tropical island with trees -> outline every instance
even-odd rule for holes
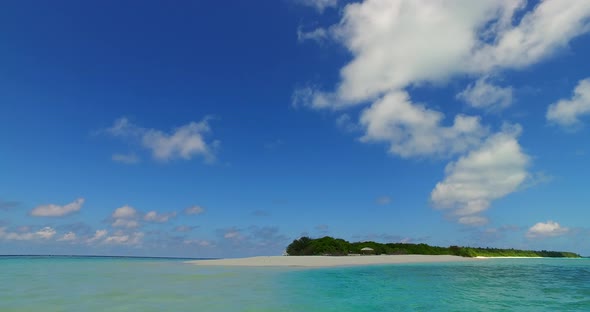
[[[336,256],[341,256],[365,254],[386,255],[452,255],[464,257],[546,257],[581,258],[580,255],[572,252],[552,251],[543,250],[539,251],[529,250],[507,249],[453,246],[445,247],[431,246],[426,244],[398,243],[380,243],[371,241],[357,242],[349,242],[343,239],[335,238],[328,236],[317,238],[302,237],[293,241],[286,249],[286,253],[290,256],[306,256],[313,255]]]

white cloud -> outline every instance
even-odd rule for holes
[[[117,137],[131,137],[142,136],[146,129],[139,127],[132,123],[126,118],[118,118],[114,123],[112,127],[106,129],[105,132]]]
[[[308,86],[296,88],[291,97],[291,102],[293,107],[309,106],[318,107],[323,107],[327,106],[327,103],[319,103],[316,95],[318,94],[317,87],[308,85]]]
[[[381,196],[376,199],[376,203],[379,205],[386,205],[390,204],[392,200],[391,199],[389,196]]]
[[[56,233],[55,229],[51,227],[45,227],[35,232],[25,232],[29,230],[27,227],[22,228],[22,232],[6,232],[6,229],[4,227],[0,227],[0,239],[9,240],[26,241],[30,240],[45,239],[51,239]]]
[[[59,217],[63,216],[79,211],[82,207],[84,203],[84,198],[77,198],[74,202],[61,206],[53,204],[43,205],[38,206],[33,209],[30,213],[30,215],[38,217]]]
[[[169,219],[174,217],[176,216],[176,212],[174,212],[166,214],[159,214],[155,211],[151,211],[147,213],[146,213],[144,217],[144,220],[150,222],[164,223],[168,221],[169,221]]]
[[[28,232],[30,231],[30,227],[28,226],[19,226],[17,229],[17,231],[21,233]]]
[[[123,164],[136,164],[140,161],[138,156],[134,154],[113,154],[112,156],[112,160]]]
[[[186,240],[185,239],[184,244],[190,245],[194,245],[202,247],[212,247],[215,245],[210,241],[206,240],[190,239],[191,240]]]
[[[39,238],[46,239],[51,239],[56,233],[55,229],[54,229],[50,227],[45,227],[35,233]]]
[[[199,227],[197,226],[190,226],[183,225],[175,227],[174,231],[177,232],[189,232]]]
[[[65,234],[57,241],[75,241],[77,239],[77,235],[73,232],[69,232]]]
[[[321,92],[316,89],[306,90],[306,103],[314,107],[329,107],[336,108],[365,103],[389,92],[424,83],[439,83],[459,74],[486,75],[496,70],[524,67],[538,62],[567,46],[570,40],[590,31],[590,2],[575,0],[544,0],[532,10],[525,13],[521,20],[514,25],[514,14],[524,7],[525,0],[484,0],[476,1],[466,0],[448,1],[426,0],[366,0],[346,5],[341,22],[330,28],[331,36],[342,43],[353,55],[353,60],[341,69],[341,81],[334,92]]]
[[[569,232],[569,228],[560,226],[560,224],[556,222],[552,221],[547,221],[546,223],[540,222],[531,227],[525,235],[529,238],[540,238],[553,237],[563,235]]]
[[[484,109],[490,111],[499,111],[511,105],[513,98],[513,89],[510,87],[502,87],[496,86],[488,82],[488,77],[482,77],[472,84],[471,84],[464,90],[457,95],[458,99],[462,100],[474,108]]]
[[[226,231],[223,236],[225,239],[232,240],[239,240],[243,239],[243,237],[240,232],[239,230],[231,229],[227,231]]]
[[[112,218],[118,219],[119,218],[134,218],[137,216],[137,212],[135,208],[134,208],[130,206],[126,205],[121,207],[120,207],[115,210],[112,215]]]
[[[308,40],[317,41],[315,42],[321,43],[328,39],[329,38],[329,34],[327,30],[323,28],[317,28],[317,29],[307,32],[305,32],[300,29],[298,29],[297,34],[298,41],[301,42]]]
[[[527,180],[522,184],[521,188],[522,190],[534,187],[538,185],[545,184],[547,184],[553,181],[554,177],[542,171],[537,171],[539,172],[530,172],[527,177]]]
[[[205,120],[199,123],[192,122],[187,125],[178,128],[172,133],[168,134],[158,130],[150,129],[144,134],[142,142],[144,146],[152,150],[153,155],[156,159],[164,161],[179,158],[189,160],[193,157],[198,155],[203,156],[208,160],[212,160],[213,156],[210,151],[210,147],[203,138],[203,134],[210,131],[207,121]]]
[[[256,210],[255,210],[250,213],[254,216],[259,217],[267,217],[271,215],[272,214],[268,211],[260,209]]]
[[[590,2],[575,0],[546,0],[540,2],[533,10],[525,14],[519,24],[513,27],[506,27],[497,33],[492,44],[485,44],[475,51],[471,61],[471,65],[475,70],[486,71],[497,67],[510,68],[519,68],[536,63],[550,56],[560,49],[567,47],[570,40],[590,31]]]
[[[556,103],[550,105],[547,112],[546,117],[548,121],[552,122],[564,127],[570,127],[580,125],[579,117],[586,115],[590,115],[590,78],[586,79],[582,80],[581,79],[574,90],[574,93],[571,99],[564,99],[560,100]]]
[[[129,235],[125,235],[121,234],[120,235],[116,235],[110,236],[105,239],[105,243],[122,244],[128,241],[129,239]]]
[[[346,132],[356,132],[362,129],[360,125],[354,121],[352,119],[350,115],[348,114],[341,114],[336,120],[336,126],[340,129]]]
[[[484,217],[471,215],[473,216],[467,216],[459,217],[457,221],[461,224],[472,226],[480,226],[484,225],[488,223],[488,219]]]
[[[366,130],[361,142],[383,142],[389,144],[389,152],[404,158],[417,157],[447,157],[463,155],[460,159],[447,166],[445,180],[437,184],[430,197],[437,208],[452,210],[454,218],[465,224],[479,225],[488,221],[479,214],[489,208],[491,202],[517,190],[528,176],[527,169],[530,159],[521,151],[516,132],[504,130],[492,135],[478,117],[457,115],[452,123],[446,122],[443,114],[422,104],[413,103],[407,92],[413,88],[427,85],[436,87],[447,83],[454,77],[472,77],[477,80],[458,97],[474,106],[493,111],[508,106],[513,98],[511,86],[494,86],[487,80],[503,70],[519,69],[539,62],[566,48],[571,40],[590,31],[590,1],[568,0],[542,0],[527,12],[520,12],[526,8],[526,0],[463,0],[449,1],[427,0],[366,0],[346,4],[340,22],[330,27],[322,27],[332,39],[341,43],[352,54],[352,60],[340,69],[340,79],[333,89],[327,91],[311,85],[296,89],[292,96],[293,105],[338,110],[357,105],[371,105],[361,112],[360,123]]]
[[[236,255],[244,255],[277,254],[283,251],[285,247],[289,242],[289,238],[282,234],[277,227],[269,226],[261,227],[255,226],[251,226],[246,228],[240,228],[234,227],[216,230],[219,237],[217,242],[220,248],[229,250]]]
[[[35,233],[30,233],[28,232],[24,233],[10,232],[6,232],[6,228],[4,227],[0,227],[0,239],[9,240],[31,240],[36,238],[34,234]]]
[[[389,152],[403,157],[426,156],[448,156],[466,151],[479,144],[484,136],[489,132],[482,126],[478,117],[460,115],[456,116],[452,126],[446,127],[441,124],[445,115],[417,104],[412,104],[407,93],[401,91],[390,93],[363,111],[360,122],[366,128],[366,132],[360,141],[367,142],[386,142],[390,144]]]
[[[114,227],[134,228],[135,228],[139,227],[139,223],[135,220],[121,219],[115,219],[111,225]]]
[[[197,205],[186,208],[184,211],[186,215],[197,215],[201,214],[205,212],[205,208],[204,208],[200,206]]]
[[[135,232],[131,234],[127,234],[123,232],[119,231],[110,236],[109,236],[104,239],[104,243],[106,244],[127,245],[140,245],[142,242],[142,238],[144,237],[144,233],[140,232]]]
[[[96,230],[96,231],[93,237],[89,238],[87,241],[87,243],[92,243],[98,241],[107,236],[108,232],[107,230]]]
[[[459,222],[464,224],[479,225],[487,222],[479,214],[488,209],[492,201],[505,196],[517,190],[527,178],[527,167],[530,161],[528,156],[522,151],[517,139],[520,132],[520,127],[512,127],[506,126],[502,131],[488,138],[480,148],[472,151],[455,162],[450,163],[445,169],[446,176],[444,181],[438,183],[431,194],[431,199],[436,208],[443,209],[450,209]]]
[[[299,3],[303,5],[315,8],[319,13],[323,13],[323,12],[326,8],[335,7],[338,5],[338,0],[295,0]]]
[[[321,104],[327,97],[332,99],[328,105],[337,107],[357,104],[377,97],[390,91],[402,89],[410,85],[426,82],[440,82],[455,74],[468,71],[469,56],[479,43],[478,31],[491,22],[510,14],[518,1],[503,1],[491,0],[473,1],[469,0],[444,2],[438,1],[392,0],[366,0],[359,3],[352,3],[346,6],[342,19],[338,25],[332,27],[332,35],[344,45],[354,56],[353,60],[341,70],[341,82],[338,86],[334,95],[319,93],[314,94],[314,101],[320,99]]]
[[[139,227],[139,222],[137,221],[138,213],[136,209],[130,206],[126,205],[115,209],[111,216],[113,220],[111,225],[114,227],[135,228]]]
[[[170,134],[160,130],[143,128],[135,125],[125,118],[121,118],[116,120],[113,126],[105,130],[105,132],[117,137],[137,139],[142,146],[151,151],[153,158],[162,161],[168,161],[176,159],[182,159],[189,160],[194,157],[201,156],[207,161],[213,161],[215,158],[213,152],[219,141],[207,142],[204,136],[211,131],[208,122],[209,118],[205,118],[200,122],[191,122],[175,129]],[[116,160],[113,155],[113,160],[123,162],[135,161],[128,155],[119,155]]]

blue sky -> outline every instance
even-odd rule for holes
[[[2,21],[0,71],[0,240],[1,254],[99,254],[204,257],[229,257],[280,253],[290,241],[301,236],[331,235],[351,240],[404,241],[434,244],[565,250],[589,255],[588,203],[590,95],[590,4],[583,1],[459,1],[368,0],[352,2],[333,0],[248,1],[190,1],[172,4],[160,1],[51,2],[15,1],[6,3],[0,15]]]

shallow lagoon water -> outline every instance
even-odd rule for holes
[[[529,311],[590,311],[590,259],[494,259],[471,262],[423,264],[402,264],[356,267],[308,269],[296,268],[240,268],[206,267],[190,265],[181,260],[154,259],[61,257],[0,257],[0,311],[260,311]]]

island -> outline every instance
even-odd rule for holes
[[[472,258],[481,257],[545,257],[568,258],[582,258],[579,254],[571,252],[540,250],[542,251],[528,250],[508,249],[452,246],[446,247],[432,246],[422,243],[418,244],[406,243],[380,243],[371,241],[357,242],[349,242],[343,239],[326,236],[324,237],[315,239],[307,237],[302,237],[293,241],[286,249],[286,254],[293,256],[316,256],[320,255],[327,256],[368,255],[449,255]]]
[[[351,243],[345,240],[326,236],[321,238],[300,237],[288,245],[283,256],[264,256],[244,258],[234,258],[188,261],[187,263],[203,266],[233,266],[256,267],[325,267],[379,265],[392,264],[415,263],[454,262],[480,261],[484,258],[532,258],[549,257],[582,258],[574,252],[520,250],[514,249],[482,248],[453,246],[445,247],[432,246],[425,244],[397,243],[380,243],[369,241]]]

